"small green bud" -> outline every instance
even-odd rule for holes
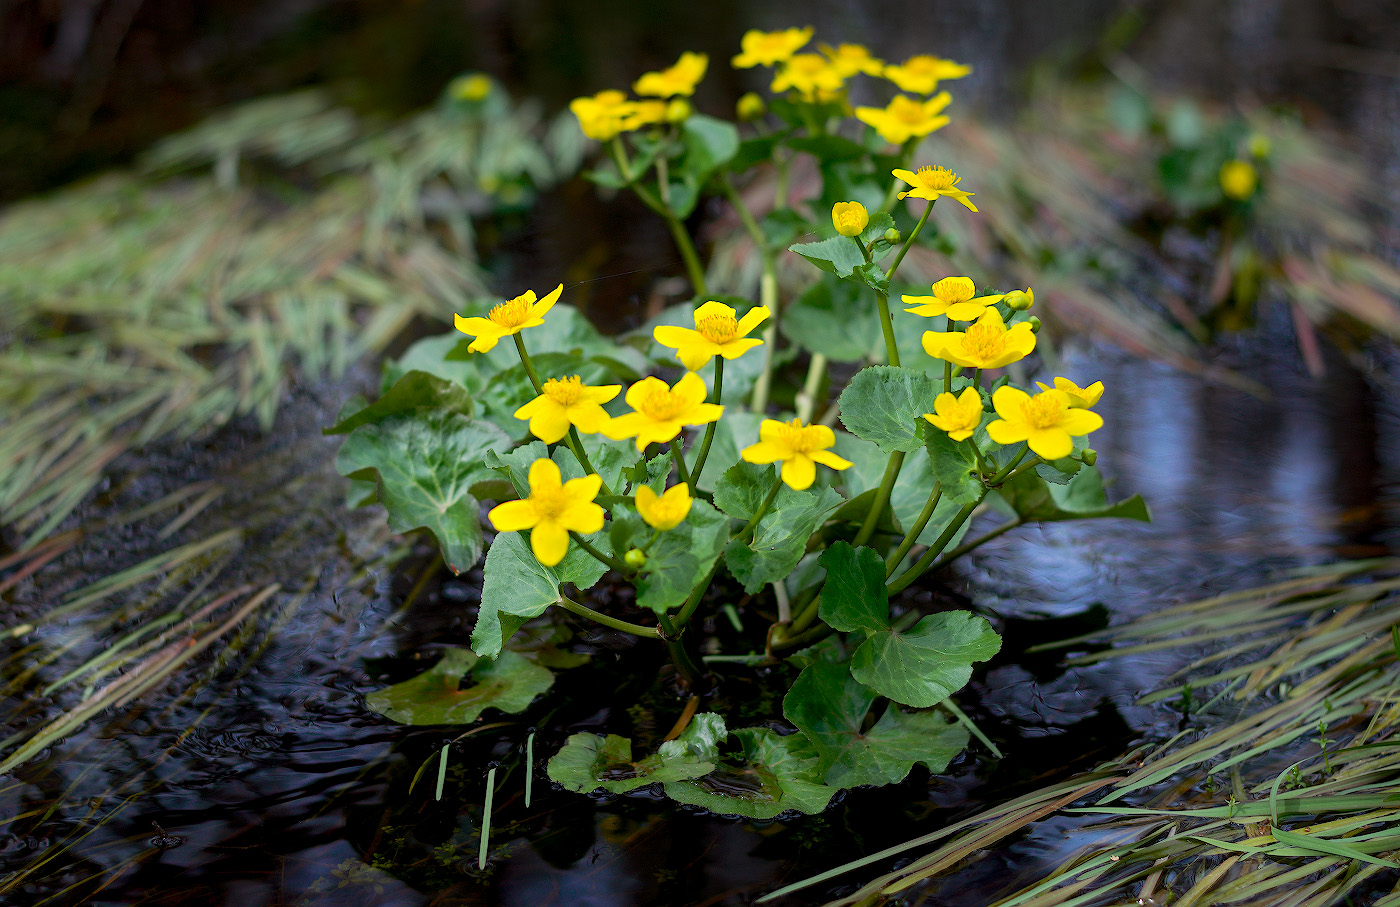
[[[894,245],[900,242],[902,238],[900,233],[896,228],[892,227],[886,230],[883,235],[884,240],[890,245]]]
[[[1092,448],[1085,448],[1081,453],[1081,459],[1084,464],[1090,466],[1094,466],[1097,459],[1097,451]]]
[[[1041,320],[1036,316],[1032,316],[1028,320],[1028,322],[1031,326],[1032,333],[1038,333],[1041,328]]]
[[[763,98],[754,92],[748,92],[739,98],[736,107],[736,113],[739,120],[746,122],[756,120],[764,116],[767,109]]]
[[[624,554],[624,562],[635,569],[639,569],[644,566],[647,560],[646,554],[641,550],[633,547]]]
[[[1013,290],[1006,294],[1003,301],[1014,311],[1025,311],[1030,309],[1034,303],[1034,294],[1032,288],[1029,287],[1025,290]]]

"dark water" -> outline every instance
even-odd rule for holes
[[[422,547],[375,562],[388,548],[372,514],[340,512],[333,441],[316,435],[346,388],[305,392],[267,440],[230,428],[204,444],[146,453],[98,506],[121,508],[208,473],[231,487],[226,519],[251,523],[251,537],[220,581],[279,575],[289,586],[249,632],[247,647],[202,677],[189,671],[130,709],[106,714],[0,783],[0,883],[10,883],[5,904],[435,905],[440,904],[742,905],[764,891],[938,828],[991,803],[1092,767],[1135,741],[1171,733],[1179,716],[1168,706],[1134,707],[1134,698],[1181,664],[1181,653],[1142,656],[1066,671],[1050,656],[1023,657],[1024,646],[1157,607],[1267,580],[1284,568],[1395,550],[1400,520],[1400,413],[1396,357],[1382,350],[1370,380],[1336,362],[1320,383],[1302,377],[1285,339],[1267,328],[1226,357],[1274,393],[1263,401],[1106,350],[1071,353],[1062,373],[1109,387],[1100,409],[1108,425],[1094,437],[1115,495],[1145,494],[1157,518],[1151,526],[1108,521],[1018,529],[912,594],[905,604],[968,604],[995,620],[1008,645],[959,699],[1007,754],[999,761],[976,745],[938,778],[919,768],[901,786],[845,792],[823,815],[757,823],[712,817],[641,795],[603,800],[552,789],[541,765],[571,732],[606,729],[650,744],[669,729],[681,705],[655,684],[661,654],[612,634],[581,629],[571,648],[593,655],[524,714],[452,744],[442,801],[434,799],[438,750],[461,731],[399,727],[365,710],[362,695],[424,669],[444,644],[464,644],[480,579],[431,574],[408,609],[404,601],[434,555]],[[1032,875],[1085,842],[1056,818],[928,892],[935,904],[982,904],[1014,873]],[[95,536],[88,554],[21,587],[21,611],[54,600],[86,571],[139,555],[145,530],[140,525]],[[714,708],[775,712],[778,679],[721,663]],[[95,651],[111,633],[87,639],[80,620],[38,630],[43,646]],[[486,773],[497,767],[489,863],[477,869]],[[536,726],[534,802],[524,806],[522,746]],[[790,903],[818,903],[888,865],[791,898]],[[411,793],[413,775],[431,763]]]

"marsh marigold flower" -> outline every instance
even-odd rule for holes
[[[491,92],[493,85],[492,78],[482,73],[472,73],[454,79],[449,86],[449,95],[456,100],[472,102],[478,102],[484,100]]]
[[[828,450],[836,442],[832,428],[819,424],[803,426],[800,419],[795,418],[789,422],[763,420],[760,426],[760,441],[740,451],[742,459],[750,463],[765,464],[781,461],[781,477],[783,482],[799,491],[811,486],[815,477],[815,464],[820,463],[836,470],[844,470],[853,464]]]
[[[923,349],[932,357],[945,360],[966,368],[999,368],[1023,358],[1035,349],[1036,339],[1029,323],[1021,322],[1007,329],[999,312],[994,308],[988,308],[978,320],[963,332],[924,332],[922,340]]]
[[[829,59],[833,68],[845,79],[860,73],[875,76],[882,75],[884,62],[872,56],[867,48],[858,44],[844,43],[835,48],[822,42],[819,46],[820,51]]]
[[[531,465],[528,475],[530,494],[526,499],[502,503],[489,511],[488,518],[499,532],[531,530],[530,545],[537,559],[546,566],[555,566],[567,554],[570,531],[589,534],[599,531],[604,525],[604,509],[593,501],[601,487],[601,477],[592,474],[562,483],[559,468],[553,461],[541,457]]]
[[[535,437],[547,443],[556,443],[564,437],[572,425],[584,433],[597,433],[611,419],[601,405],[615,397],[622,390],[620,385],[591,387],[576,376],[546,380],[540,395],[515,411],[515,418],[529,421],[529,429]]]
[[[624,120],[635,113],[635,102],[629,101],[623,92],[615,90],[604,90],[591,97],[582,97],[574,99],[569,106],[578,120],[581,129],[587,137],[605,142],[632,128],[624,126]]]
[[[960,178],[956,173],[941,166],[936,167],[923,167],[916,173],[901,169],[892,170],[892,175],[914,187],[898,195],[901,200],[909,196],[934,201],[941,196],[953,198],[975,213],[978,209],[967,199],[974,194],[957,188]]]
[[[627,132],[667,122],[670,105],[665,101],[657,99],[644,99],[630,103],[631,107],[621,120],[622,131]]]
[[[1102,382],[1097,382],[1082,388],[1065,378],[1057,377],[1052,380],[1054,389],[1061,391],[1068,397],[1070,408],[1077,408],[1086,409],[1091,408],[1098,403],[1102,396],[1104,389]],[[1044,391],[1052,388],[1037,380],[1037,385]]]
[[[747,92],[739,98],[736,104],[736,116],[741,121],[748,122],[756,120],[764,116],[767,111],[766,104],[763,98],[755,92]]]
[[[869,222],[869,215],[867,210],[861,203],[853,201],[835,203],[832,210],[832,218],[834,226],[840,235],[850,237],[857,237],[864,231]]]
[[[938,81],[961,78],[972,72],[970,66],[928,55],[919,55],[910,58],[902,64],[886,66],[883,73],[884,77],[893,82],[902,90],[918,94],[931,94],[937,89]]]
[[[635,497],[635,504],[644,521],[655,529],[662,531],[669,531],[684,521],[690,512],[693,502],[687,484],[681,483],[667,489],[662,495],[657,495],[649,486],[643,485],[638,488]]]
[[[562,292],[561,284],[543,299],[538,299],[533,290],[493,307],[485,318],[454,315],[454,324],[458,330],[475,338],[468,347],[468,352],[488,352],[504,337],[516,334],[525,328],[543,325],[543,317],[557,302]]]
[[[858,119],[876,129],[884,140],[893,144],[902,144],[911,138],[925,136],[941,128],[949,122],[949,117],[941,113],[951,101],[951,96],[945,91],[925,101],[919,101],[903,95],[896,95],[885,108],[869,107],[856,107],[855,114]]]
[[[1242,160],[1232,160],[1226,162],[1219,171],[1219,181],[1225,196],[1241,202],[1251,197],[1257,188],[1258,176],[1256,169],[1250,162]]]
[[[946,315],[952,321],[970,321],[979,318],[989,306],[1001,300],[1003,296],[999,294],[975,297],[975,285],[970,278],[963,276],[954,276],[944,278],[932,285],[932,296],[901,295],[903,304],[913,306],[905,312],[927,317]]]
[[[692,95],[698,82],[703,79],[708,65],[708,55],[684,51],[676,64],[658,72],[649,72],[640,77],[632,86],[637,95],[665,98],[681,95],[688,96]]]
[[[746,336],[771,315],[766,306],[757,306],[749,310],[741,319],[736,319],[736,309],[716,301],[708,301],[694,311],[695,329],[669,325],[657,326],[653,332],[654,339],[660,344],[677,350],[677,357],[690,372],[697,371],[716,355],[733,360],[764,341]]]
[[[615,441],[635,437],[638,450],[643,451],[652,442],[666,443],[677,437],[685,426],[703,425],[717,420],[723,412],[723,406],[704,402],[708,394],[705,383],[695,372],[688,372],[672,387],[656,377],[647,377],[633,384],[626,393],[625,401],[635,411],[612,419],[602,429],[603,434]]]
[[[732,58],[731,64],[736,68],[751,68],[758,65],[771,66],[786,60],[808,43],[813,33],[813,27],[795,28],[772,32],[763,32],[759,30],[750,30],[741,37],[741,53]]]
[[[1085,436],[1103,426],[1103,418],[1089,410],[1072,408],[1067,394],[1051,388],[1032,397],[1022,390],[1005,385],[993,393],[993,405],[999,418],[987,426],[988,435],[998,444],[1007,445],[1026,441],[1031,450],[1046,460],[1055,460],[1071,455],[1073,448],[1072,436]]]
[[[770,88],[776,93],[791,89],[796,91],[807,101],[819,100],[841,89],[844,83],[842,76],[824,56],[808,53],[794,55],[784,63],[776,74]]]
[[[962,441],[971,436],[978,428],[984,411],[981,396],[975,387],[969,386],[963,390],[962,395],[955,395],[949,392],[940,393],[934,400],[935,414],[924,414],[924,418],[933,426],[946,432],[953,441]]]

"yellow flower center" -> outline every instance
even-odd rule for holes
[[[547,488],[532,488],[529,500],[541,520],[557,520],[568,509],[572,502],[571,496],[567,493],[562,486]]]
[[[1047,429],[1055,427],[1062,421],[1066,406],[1063,397],[1059,394],[1042,392],[1031,398],[1022,405],[1022,414],[1024,421],[1034,429]]]
[[[951,304],[963,302],[973,298],[975,291],[975,287],[971,280],[965,277],[947,277],[933,285],[933,293],[937,298],[946,303]]]
[[[543,391],[551,400],[564,406],[569,406],[579,401],[585,387],[580,376],[576,375],[568,378],[546,380],[543,386]]]
[[[1005,331],[997,326],[977,323],[969,326],[962,341],[963,350],[972,358],[986,360],[994,359],[1005,351]]]
[[[959,180],[958,175],[945,167],[939,166],[934,168],[926,167],[921,168],[916,175],[922,185],[926,188],[936,190],[944,190],[952,188]]]
[[[524,294],[506,302],[498,305],[491,309],[488,315],[489,320],[498,325],[505,328],[515,328],[527,321],[533,302],[529,294]]]
[[[731,314],[723,313],[717,313],[704,316],[696,320],[696,332],[709,341],[718,344],[727,343],[735,339],[738,331],[737,321]]]
[[[814,450],[824,449],[819,442],[819,436],[810,426],[804,427],[799,419],[795,418],[789,422],[783,423],[777,432],[777,436],[774,440],[781,444],[791,448],[794,453],[808,453]]]
[[[848,209],[837,215],[839,222],[840,231],[845,235],[848,230],[852,233],[858,233],[863,229],[864,225],[862,221],[860,212],[853,209]]]
[[[908,125],[919,125],[928,119],[922,104],[908,99],[901,95],[895,97],[888,111],[898,120]],[[922,177],[922,169],[919,173]]]
[[[639,411],[652,419],[659,421],[668,421],[676,418],[687,409],[687,404],[681,397],[675,394],[668,388],[657,388],[649,391],[643,399]]]

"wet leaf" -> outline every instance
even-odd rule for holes
[[[553,567],[546,567],[535,558],[525,532],[508,532],[497,535],[487,555],[480,609],[472,635],[472,650],[484,657],[492,657],[501,651],[503,645],[526,621],[541,614],[552,604],[559,600],[559,586],[564,583],[572,583],[581,589],[590,588],[607,569],[584,550],[572,544],[564,559]]]
[[[752,819],[770,819],[789,811],[813,814],[824,809],[838,789],[822,783],[818,769],[820,761],[811,743],[801,734],[781,735],[767,728],[740,728],[731,733],[743,745],[743,761],[737,765],[721,764],[711,773],[693,780],[666,783],[664,789],[667,795],[678,802],[702,807],[716,814],[741,816]]]
[[[897,451],[912,452],[924,443],[919,427],[926,424],[922,414],[933,412],[940,386],[929,374],[893,366],[871,366],[857,373],[840,397],[841,421],[852,434],[874,443],[887,454]]]
[[[459,413],[471,418],[473,411],[472,397],[462,385],[422,371],[409,371],[400,378],[376,401],[341,419],[334,425],[323,430],[324,435],[346,434],[363,425],[379,423],[392,416],[432,412]]]
[[[630,739],[612,734],[605,737],[590,733],[575,734],[568,738],[565,745],[548,763],[547,770],[550,779],[570,790],[587,793],[601,789],[617,795],[658,782],[675,782],[702,776],[714,770],[719,741],[727,735],[722,717],[713,713],[698,713],[677,740],[662,743],[655,754],[634,761]]]
[[[922,708],[933,706],[964,686],[970,680],[972,663],[989,659],[999,651],[1002,641],[985,618],[963,611],[928,615],[907,631],[897,632],[887,628],[875,633],[859,647],[852,658],[851,673],[855,679],[895,702]]]
[[[366,706],[398,723],[413,725],[467,724],[473,721],[488,707],[509,713],[523,712],[535,698],[549,689],[553,682],[553,673],[516,652],[506,650],[493,659],[482,659],[467,648],[452,648],[429,670],[411,679],[366,695]],[[461,686],[462,678],[469,674],[471,683]]]

